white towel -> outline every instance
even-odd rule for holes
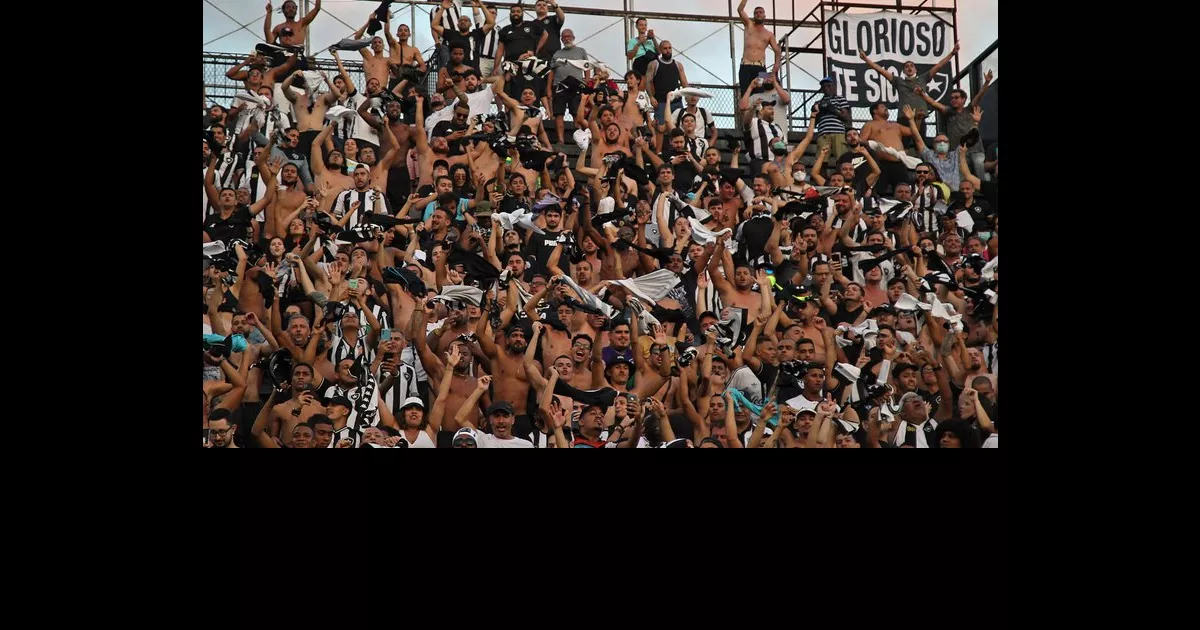
[[[965,229],[969,231],[973,229],[974,225],[974,220],[967,211],[963,210],[958,212],[956,216],[957,226]]]
[[[659,269],[649,274],[625,280],[609,280],[607,284],[616,284],[626,288],[645,301],[654,303],[666,296],[671,290],[681,282],[679,276],[674,272],[668,269]]]
[[[216,256],[223,253],[227,250],[225,243],[222,241],[214,241],[203,244],[203,256]]]
[[[894,306],[897,310],[904,311],[922,310],[929,311],[932,309],[932,305],[920,301],[916,298],[906,293],[902,293],[899,299],[895,302]]]
[[[533,223],[533,214],[523,209],[519,209],[515,212],[511,213],[493,213],[493,220],[499,220],[502,227],[506,230],[514,229],[519,226],[533,231],[538,234],[545,234],[544,230]]]
[[[995,270],[998,270],[998,255],[991,259],[982,269],[980,274],[982,279],[989,282],[993,279]]]
[[[339,105],[335,105],[328,110],[326,116],[326,120],[334,120],[340,118],[348,120],[351,119],[357,115],[356,110]]]
[[[679,96],[683,97],[690,96],[696,96],[700,98],[711,98],[712,94],[701,90],[688,87],[675,90],[675,93]]]
[[[890,155],[896,158],[906,165],[907,169],[915,169],[922,161],[921,159],[912,157],[907,154],[890,147],[884,145],[874,140],[869,140],[868,145],[872,150]]]
[[[693,235],[693,239],[702,244],[715,243],[720,235],[728,233],[732,234],[732,229],[726,228],[715,232],[708,229],[705,225],[695,218],[689,218],[689,222],[692,228]],[[726,243],[726,249],[732,254],[736,254],[738,250],[738,243],[731,238]]]

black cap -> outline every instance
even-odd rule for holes
[[[326,406],[339,405],[346,407],[348,409],[352,409],[353,405],[351,401],[346,397],[341,395],[330,397],[330,399]]]
[[[515,414],[514,409],[511,403],[507,401],[495,401],[487,408],[486,415],[490,416],[496,413],[501,412],[511,415]]]
[[[622,355],[619,355],[606,362],[605,369],[614,366],[612,365],[623,364],[621,363],[628,365],[632,370],[635,366],[635,362],[633,360]]]
[[[873,316],[881,313],[888,314],[896,315],[897,313],[896,309],[889,303],[888,303],[877,306],[870,311],[869,316]]]

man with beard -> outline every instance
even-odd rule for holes
[[[264,38],[268,44],[278,44],[284,46],[303,47],[306,40],[306,31],[321,9],[321,0],[316,0],[314,7],[302,20],[296,21],[297,5],[294,0],[285,0],[282,6],[282,12],[286,20],[272,28],[271,23],[272,6],[269,2],[266,6],[266,14],[264,22]]]
[[[464,76],[467,71],[471,70],[471,67],[465,64],[467,47],[464,43],[455,42],[450,45],[450,57],[448,65],[438,70],[437,85],[437,91],[442,94],[447,103],[456,97],[455,78]],[[463,16],[462,20],[469,19]]]
[[[237,424],[233,423],[231,412],[227,409],[215,409],[209,416],[208,423],[211,448],[239,448],[233,441],[237,428]]]
[[[457,20],[456,29],[450,29],[443,26],[443,16],[446,8],[444,4],[435,11],[432,26],[433,32],[436,40],[441,42],[448,48],[452,66],[458,66],[453,60],[455,46],[461,46],[465,53],[460,61],[471,67],[477,68],[477,62],[471,54],[472,46],[471,18],[466,15],[460,15]],[[439,86],[441,83],[441,73],[439,69]],[[478,27],[475,31],[483,31]],[[493,20],[490,26],[495,26]],[[451,98],[448,93],[445,98]]]
[[[545,209],[543,213],[546,226],[543,234],[538,234],[530,230],[527,235],[527,240],[524,253],[533,258],[532,269],[534,273],[543,274],[549,274],[547,264],[551,255],[559,244],[559,240],[563,233],[562,226],[563,215],[562,209],[556,205]]]
[[[751,90],[764,84],[764,80],[756,78],[751,87],[744,91],[737,106],[743,111],[742,120],[747,132],[747,150],[751,159],[750,172],[753,176],[762,173],[764,164],[771,162],[778,156],[779,163],[789,152],[786,130],[775,122],[776,103],[783,107],[785,112],[791,98],[776,78],[772,80],[776,91],[776,98],[771,100],[763,99],[759,101],[760,107],[756,116],[755,108],[751,103]]]
[[[651,106],[655,108],[655,115],[657,122],[661,125],[673,110],[682,108],[682,100],[677,98],[673,102],[669,102],[671,93],[680,88],[689,86],[683,63],[673,57],[673,47],[670,41],[664,39],[659,46],[659,56],[648,64],[644,83],[650,96]]]
[[[255,166],[263,178],[267,180],[267,195],[250,206],[239,205],[237,201],[237,191],[231,187],[225,187],[218,191],[214,183],[217,158],[215,154],[211,156],[204,184],[206,193],[211,205],[218,210],[207,218],[204,227],[205,241],[228,241],[234,238],[246,238],[246,232],[250,227],[252,219],[273,203],[276,190],[274,173],[267,167],[265,160],[266,152],[261,152]]]
[[[369,147],[360,148],[360,161],[371,168],[371,185],[386,192],[391,199],[393,206],[400,205],[399,200],[406,199],[411,190],[411,182],[406,160],[413,139],[417,134],[402,119],[402,108],[400,103],[394,100],[387,102],[385,120],[380,120],[368,111],[372,99],[368,98],[361,104],[358,112],[369,125],[375,128],[381,137],[387,141],[388,148],[382,159],[376,162],[376,152]],[[420,134],[422,141],[425,133],[421,130]],[[368,93],[372,86],[369,80]]]
[[[536,16],[535,20],[549,36],[537,56],[543,59],[551,59],[560,48],[560,32],[565,21],[565,15],[563,11],[556,3],[552,3],[547,0],[538,0],[535,4],[535,10]],[[553,10],[555,14],[549,16],[549,10]]]
[[[342,191],[335,196],[331,206],[332,216],[347,229],[352,228],[361,223],[363,214],[369,212],[380,212],[387,213],[385,208],[377,202],[382,199],[382,194],[379,189],[370,186],[370,172],[365,164],[359,163],[353,172],[353,187]],[[353,215],[344,221],[347,215]]]
[[[434,407],[442,406],[448,409],[459,410],[469,401],[478,380],[472,370],[474,359],[470,344],[458,337],[468,332],[454,334],[455,330],[466,331],[467,317],[466,304],[459,302],[449,302],[450,313],[440,335],[431,332],[428,339],[423,333],[426,315],[422,309],[414,313],[413,338],[421,363],[429,377],[429,383],[438,393],[438,402]],[[455,415],[446,420],[438,418],[438,431],[435,439],[444,449],[455,432],[462,426]],[[478,402],[480,410],[489,403],[490,399],[479,401],[478,396],[472,404]],[[429,347],[436,343],[438,355]],[[477,423],[477,414],[470,417]],[[439,354],[445,357],[445,363],[439,358]],[[443,354],[440,348],[449,348]]]
[[[561,381],[577,389],[586,390],[598,389],[607,385],[604,374],[604,365],[601,355],[591,343],[587,335],[576,335],[576,343],[571,346],[569,355],[565,353],[555,355],[555,350],[545,343],[542,346],[544,361],[550,356],[554,356],[551,366],[558,374]],[[549,383],[535,357],[538,342],[546,331],[559,332],[540,322],[536,321],[532,323],[533,335],[525,354],[525,365],[531,382],[540,398]],[[593,360],[591,368],[587,368],[586,361],[590,354]]]
[[[567,139],[564,134],[564,114],[569,111],[574,115],[580,109],[581,95],[577,87],[571,89],[563,83],[569,76],[585,84],[591,77],[592,71],[582,69],[568,63],[556,66],[552,64],[552,70],[546,81],[552,86],[553,111],[556,133],[556,140],[560,143],[566,143]],[[586,61],[588,57],[585,49],[575,45],[575,35],[571,29],[563,29],[561,35],[562,47],[553,53],[552,60],[573,61]],[[561,9],[556,10],[561,16]]]
[[[412,135],[417,153],[419,178],[418,186],[433,185],[434,161],[445,160],[448,168],[458,164],[469,164],[467,154],[453,156],[449,156],[449,145],[446,137],[433,137],[431,141],[426,138],[425,116],[422,99],[418,99],[416,103],[416,128]]]
[[[326,140],[335,131],[332,124],[324,128],[312,144],[310,165],[313,173],[317,190],[335,192],[358,187],[357,179],[348,175],[344,156],[342,152],[336,149],[331,150],[327,160],[324,158],[322,148]],[[320,199],[319,210],[328,213],[333,207],[336,198],[334,194],[319,194]],[[369,181],[369,169],[363,168],[364,179]],[[361,208],[372,209],[373,205],[360,204]]]
[[[510,24],[501,29],[498,37],[499,43],[495,54],[496,61],[492,74],[501,74],[503,61],[519,62],[531,57],[539,56],[548,39],[549,35],[537,21],[523,22],[523,7],[514,4],[510,9]],[[518,90],[524,87],[523,77],[514,77],[513,88]]]
[[[313,141],[326,124],[325,115],[329,108],[341,98],[341,93],[324,72],[320,73],[330,91],[321,96],[317,96],[315,87],[308,84],[302,72],[297,71],[289,80],[284,89],[285,98],[293,104],[293,116],[300,134],[296,149],[306,160],[311,150]],[[298,82],[304,92],[298,96],[292,88]]]
[[[736,265],[733,284],[726,279],[720,269],[725,250],[725,243],[730,235],[718,236],[718,244],[708,264],[708,268],[712,284],[719,293],[723,304],[737,312],[742,322],[742,329],[745,330],[756,319],[764,299],[761,292],[771,290],[769,285],[761,285],[759,293],[752,290],[755,280],[753,268],[746,263]]]
[[[517,414],[513,404],[501,399],[488,406],[486,416],[491,428],[492,434],[482,432],[468,417],[470,406],[465,406],[459,411],[456,419],[468,428],[473,429],[478,448],[533,448],[532,442],[521,437],[519,430],[521,416]],[[485,376],[480,379],[468,402],[472,406],[488,388],[493,377]]]
[[[738,7],[738,14],[744,26],[744,36],[743,55],[738,75],[739,81],[739,92],[744,92],[759,74],[768,71],[765,61],[765,50],[769,45],[775,53],[775,66],[779,65],[781,58],[781,48],[773,32],[765,27],[765,8],[755,6],[752,21],[745,11],[747,0],[741,0]]]
[[[493,375],[497,378],[494,400],[512,402],[508,412],[515,415],[515,424],[512,429],[513,434],[519,436],[527,436],[533,431],[533,425],[527,410],[527,403],[530,387],[529,378],[525,370],[525,352],[528,346],[526,338],[526,324],[514,317],[505,330],[500,340],[504,345],[502,351],[486,333],[479,337],[479,343],[485,355],[490,359]],[[510,283],[507,298],[507,308],[510,312],[514,311],[518,298],[515,283]]]

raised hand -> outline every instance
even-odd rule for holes
[[[988,70],[985,74],[985,81],[986,83],[990,83],[993,79],[993,74],[992,70]]]
[[[277,267],[275,263],[271,262],[267,262],[267,264],[262,269],[263,272],[270,277],[273,281],[277,281]]]
[[[348,438],[344,438],[337,443],[336,448],[352,448],[354,443],[352,439]]]
[[[902,111],[905,117],[910,120],[913,120],[915,116],[915,112],[910,105],[905,104],[902,108]]]
[[[460,362],[461,358],[458,352],[451,350],[452,351],[447,351],[445,355],[446,359],[446,365],[452,368],[456,367]]]
[[[777,410],[777,405],[773,402],[769,402],[765,405],[764,405],[759,415],[759,418],[764,419],[770,418],[774,416]]]
[[[477,391],[482,392],[486,391],[490,385],[492,381],[492,376],[486,375],[479,378],[476,387]]]
[[[978,125],[981,121],[983,112],[981,108],[977,105],[973,107],[971,114],[972,120]]]
[[[654,336],[654,340],[656,344],[666,345],[668,341],[665,332],[665,328],[661,325],[654,325],[653,328]]]
[[[278,175],[284,163],[284,158],[281,156],[273,156],[268,162],[268,168],[270,172],[274,175]]]

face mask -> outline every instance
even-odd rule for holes
[[[771,145],[772,152],[777,155],[786,155],[788,151],[787,150],[787,146],[784,142],[779,142]]]
[[[940,142],[935,144],[935,151],[939,153],[947,153],[949,148],[949,144],[945,142]]]
[[[977,234],[984,241],[990,241],[992,234],[991,232],[984,232],[982,231]]]
[[[793,173],[793,180],[797,183],[802,183],[806,181],[807,175],[805,171],[797,171]]]

